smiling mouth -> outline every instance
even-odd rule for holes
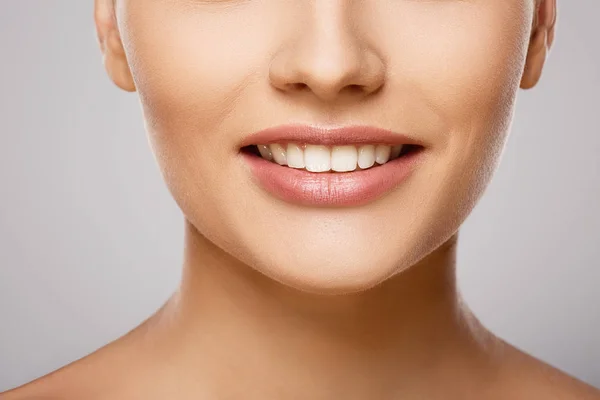
[[[375,127],[360,125],[338,127],[334,128],[293,124],[272,127],[246,136],[239,144],[238,151],[248,168],[252,182],[269,194],[286,202],[306,206],[327,207],[358,206],[365,205],[387,194],[407,180],[424,160],[428,144],[426,139]]]
[[[308,172],[321,173],[333,172],[338,173],[344,173],[377,168],[397,159],[402,158],[422,150],[423,146],[415,144],[405,144],[393,145],[372,143],[349,144],[332,146],[291,142],[287,143],[253,144],[240,148],[242,153],[260,158],[282,166]]]

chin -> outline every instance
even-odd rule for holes
[[[291,238],[289,243],[280,238],[282,245],[270,251],[256,254],[246,264],[271,279],[299,291],[323,295],[338,295],[362,292],[373,288],[393,276],[411,267],[416,261],[411,254],[407,254],[405,250],[414,247],[400,238],[383,242],[377,238],[355,237],[354,240],[343,239],[332,241],[321,240],[299,241],[295,238]]]
[[[298,270],[286,269],[264,269],[262,272],[269,275],[269,277],[284,285],[300,291],[314,294],[327,295],[338,295],[356,293],[366,291],[376,286],[389,277],[391,268],[379,268],[375,270],[369,265],[326,265],[321,264],[321,269],[317,270],[308,266],[298,265]]]

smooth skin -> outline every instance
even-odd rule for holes
[[[508,134],[518,90],[536,86],[554,38],[557,0],[95,0],[95,21],[104,64],[111,79],[119,88],[139,94],[152,149],[169,189],[186,218],[185,257],[181,286],[171,299],[142,325],[94,353],[33,382],[1,395],[0,400],[43,399],[129,400],[190,399],[358,399],[600,399],[599,391],[507,344],[484,328],[461,301],[455,279],[458,230],[482,195],[498,165]],[[250,172],[239,156],[239,144],[246,135],[267,127],[294,122],[321,125],[367,124],[413,134],[426,143],[423,162],[406,182],[377,201],[360,207],[319,208],[291,205],[271,196],[252,183]]]

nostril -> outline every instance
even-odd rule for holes
[[[291,89],[299,91],[306,90],[307,86],[308,88],[307,84],[303,83],[295,83],[289,85]]]

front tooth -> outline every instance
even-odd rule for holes
[[[307,144],[304,150],[304,157],[305,167],[307,171],[314,172],[322,172],[329,171],[331,166],[331,157],[329,149],[327,146],[319,145],[309,145]]]
[[[370,167],[374,165],[375,161],[375,145],[361,145],[358,150],[358,164],[360,168],[365,169]]]
[[[333,146],[331,154],[331,169],[337,172],[343,172],[352,171],[356,169],[357,165],[358,154],[356,146],[350,145],[348,146]]]
[[[391,146],[387,145],[378,145],[375,149],[375,159],[377,163],[382,164],[386,163],[389,160],[391,151]]]
[[[262,157],[267,160],[271,161],[273,160],[273,156],[270,148],[266,145],[257,145],[259,151]]]
[[[287,163],[286,151],[281,145],[277,144],[272,144],[271,143],[270,148],[273,158],[275,162],[281,165],[286,165]]]
[[[305,168],[304,157],[304,153],[302,149],[298,145],[293,143],[289,143],[287,147],[287,163],[289,167],[296,168]]]
[[[402,149],[403,145],[397,145],[392,147],[391,152],[390,159],[394,159],[398,157]]]

